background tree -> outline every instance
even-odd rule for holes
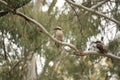
[[[120,0],[90,0],[76,1],[66,0],[61,8],[57,7],[57,0],[52,0],[52,2],[45,0],[37,0],[33,1],[27,0],[20,0],[16,2],[15,0],[10,1],[8,0],[3,0],[9,5],[6,5],[0,0],[0,38],[0,63],[1,63],[0,67],[0,71],[1,79],[4,80],[10,79],[13,80],[33,80],[38,79],[44,80],[48,79],[53,80],[65,80],[69,79],[80,80],[118,80],[120,79],[120,71],[119,69],[120,65],[118,64],[120,61],[120,33],[119,28],[120,30],[120,13],[119,9],[120,5]],[[103,55],[101,56],[98,52],[94,54],[93,48],[91,44],[92,41],[101,40],[101,38],[108,47],[109,52],[108,55]],[[65,44],[57,41],[51,37],[54,33],[54,26],[61,26],[63,30],[65,36],[64,40]],[[55,45],[55,41],[64,45],[60,54]],[[78,51],[78,52],[83,54],[72,54],[75,53],[72,47],[66,43],[70,43],[74,45]],[[43,68],[39,74],[38,73],[39,67]],[[45,29],[49,32],[50,36],[45,33]],[[2,12],[7,12],[7,15],[3,16]],[[45,7],[48,7],[47,11],[44,11]],[[24,15],[22,15],[17,11],[24,13]],[[13,10],[19,8],[16,12]],[[25,18],[25,15],[30,16]],[[112,56],[110,54],[111,53],[115,56]],[[41,24],[37,24],[38,21]],[[42,63],[39,66],[38,63]],[[88,53],[86,55],[86,50]]]

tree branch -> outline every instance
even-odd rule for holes
[[[102,1],[92,6],[91,9],[94,9],[100,6],[108,1],[111,1],[109,0],[105,0],[103,1]]]
[[[4,33],[2,31],[2,39],[3,37],[2,42],[3,47],[4,55],[5,60],[7,60],[7,54],[6,47],[4,39]]]
[[[24,60],[22,59],[20,60],[14,64],[10,70],[9,69],[9,73],[13,71],[17,66],[18,64],[19,66],[19,62],[20,63]]]
[[[81,52],[77,53],[74,52],[76,56],[83,56],[94,55],[105,56],[109,58],[116,59],[114,60],[119,60],[120,62],[120,57],[116,56],[111,53],[108,52],[107,54],[103,54],[95,51],[82,51],[84,52],[79,51]]]
[[[86,6],[80,5],[79,5],[75,3],[70,0],[66,0],[66,1],[76,7],[81,8],[92,13],[96,14],[97,15],[105,18],[116,23],[116,24],[120,25],[120,22],[115,19],[109,17],[103,14],[98,11],[93,10],[95,9],[84,7]]]
[[[111,1],[109,0],[105,0],[103,1],[102,1],[98,3],[97,4],[92,6],[91,8],[94,9],[100,6],[108,1]]]

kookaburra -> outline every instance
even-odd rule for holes
[[[97,50],[98,49],[100,53],[105,54],[107,54],[107,50],[105,45],[100,41],[97,41],[93,43],[97,44],[96,45]]]
[[[55,38],[60,41],[64,41],[63,40],[64,35],[61,27],[58,26],[54,28],[55,32]],[[58,49],[61,45],[62,44],[56,43],[55,44]]]

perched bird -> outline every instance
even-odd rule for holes
[[[58,26],[54,28],[55,32],[55,38],[60,41],[64,41],[63,40],[64,35],[61,27]],[[56,47],[59,48],[60,48],[61,44],[57,43],[55,43]]]
[[[93,42],[96,44],[96,48],[101,52],[99,53],[106,54],[107,54],[107,50],[105,45],[100,41],[95,41],[97,42]]]

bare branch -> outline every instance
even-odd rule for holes
[[[53,0],[50,6],[49,5],[48,14],[50,14],[53,9],[54,5],[55,6],[57,2],[57,0]]]
[[[82,51],[84,52],[75,53],[75,55],[79,56],[83,56],[94,55],[105,56],[109,58],[116,59],[114,60],[119,60],[120,62],[120,57],[116,56],[111,53],[104,54],[94,51]]]
[[[91,12],[97,15],[105,18],[116,23],[116,24],[120,25],[120,22],[115,19],[109,17],[103,14],[98,11],[93,10],[95,9],[84,7],[86,6],[80,5],[79,5],[75,3],[70,0],[66,0],[67,2],[75,6],[76,7],[84,9],[87,11]]]
[[[91,8],[94,9],[100,6],[108,1],[111,1],[109,0],[105,0],[103,1],[102,1],[98,3],[97,4],[92,6]]]

